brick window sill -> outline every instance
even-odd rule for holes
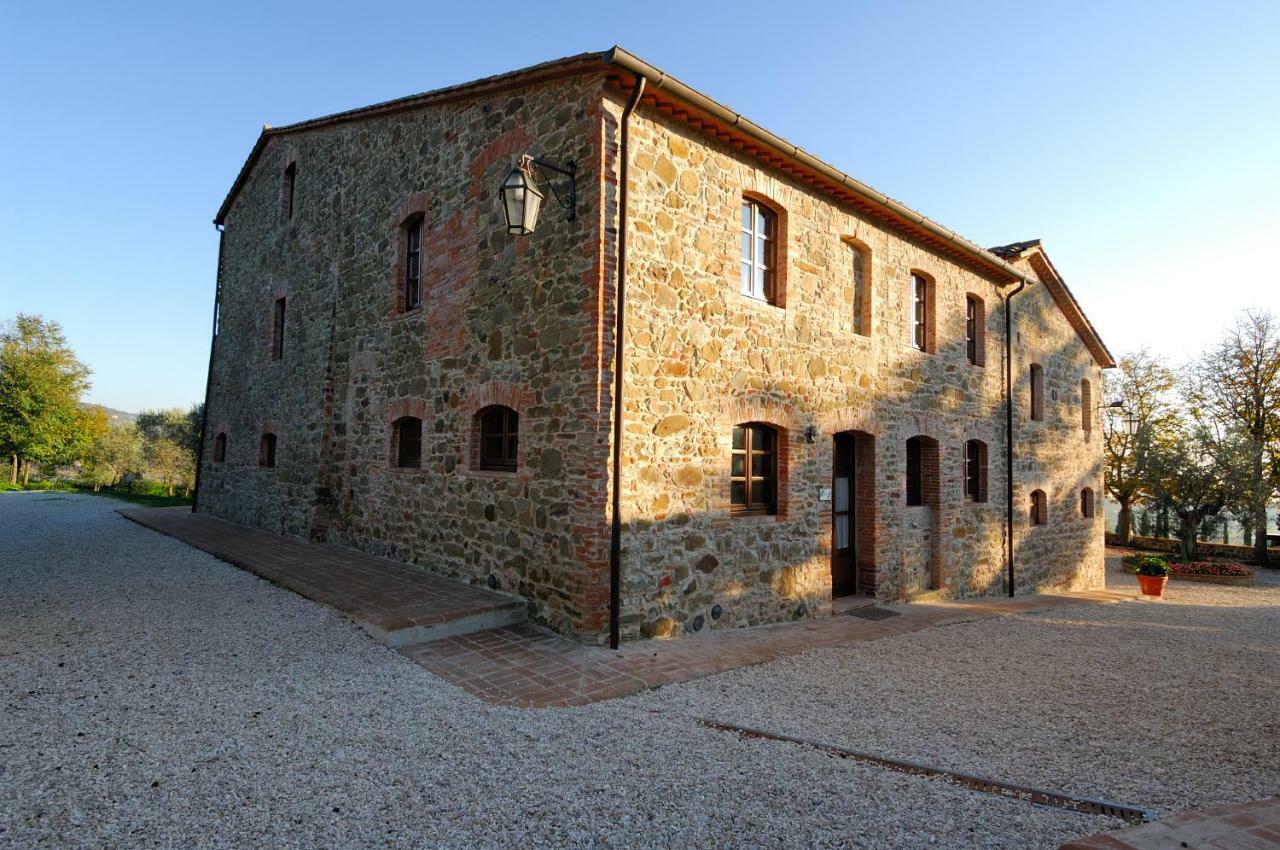
[[[482,469],[468,468],[460,470],[464,475],[471,477],[504,480],[521,480],[527,477],[522,470],[518,470],[510,471]]]
[[[778,522],[780,518],[777,514],[755,514],[741,515],[730,513],[731,521],[737,524],[749,525],[774,524]]]
[[[736,294],[739,302],[747,304],[757,308],[770,308],[777,311],[785,312],[785,304],[781,304],[754,297],[738,291]]]
[[[391,318],[394,321],[406,320],[413,317],[419,317],[425,314],[424,308],[421,304],[412,308],[394,313]]]

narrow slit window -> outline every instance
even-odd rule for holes
[[[215,438],[214,444],[213,459],[213,463],[225,463],[227,450],[227,435],[224,433],[218,433]]]
[[[260,446],[259,465],[263,467],[276,467],[277,436],[272,433],[266,433],[261,437]]]
[[[294,215],[295,192],[297,169],[296,162],[290,162],[285,171],[285,198],[286,218],[292,219]]]
[[[273,310],[273,324],[271,353],[272,359],[282,359],[284,350],[286,307],[286,299],[282,297],[275,300]]]
[[[1047,524],[1047,499],[1043,490],[1036,490],[1031,493],[1029,508],[1029,520],[1031,525],[1036,526],[1042,526]]]
[[[910,322],[912,347],[925,352],[933,352],[932,332],[933,310],[931,284],[927,277],[913,272],[911,280],[911,307]]]
[[[980,503],[987,501],[987,447],[985,443],[979,440],[968,440],[965,445],[965,463],[964,492],[965,498],[969,501]]]
[[[906,505],[911,506],[918,506],[923,504],[922,458],[922,442],[917,438],[910,438],[906,444]]]
[[[1036,421],[1044,420],[1044,401],[1043,368],[1038,364],[1031,364],[1030,369],[1030,419]]]
[[[404,310],[410,310],[422,305],[422,294],[421,277],[423,230],[424,218],[418,215],[406,223],[404,230],[405,250],[404,267],[405,271],[404,288]]]

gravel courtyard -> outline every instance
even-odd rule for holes
[[[118,516],[111,499],[66,494],[0,493],[0,847],[641,846],[1055,847],[1069,838],[1117,826],[1114,820],[1041,807],[850,763],[790,744],[747,740],[699,727],[694,718],[707,717],[1166,812],[1266,796],[1280,791],[1280,697],[1280,588],[1173,584],[1168,602],[1097,605],[972,622],[792,658],[573,711],[494,708],[440,681],[330,611]]]

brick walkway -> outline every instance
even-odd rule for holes
[[[178,539],[351,617],[382,642],[395,647],[427,670],[491,703],[519,707],[558,707],[582,705],[757,664],[812,649],[852,644],[995,615],[1005,615],[1091,602],[1110,602],[1135,598],[1135,593],[1095,592],[911,604],[891,607],[898,615],[874,620],[848,614],[746,629],[726,629],[673,640],[626,643],[618,650],[583,645],[525,622],[523,601],[334,544],[317,544],[258,531],[190,512],[188,508],[120,509],[123,516]]]
[[[718,631],[673,640],[626,643],[618,650],[585,646],[528,623],[401,648],[402,652],[431,672],[491,703],[521,707],[554,707],[575,706],[625,696],[667,684],[686,681],[741,667],[756,665],[811,649],[847,645],[995,615],[1005,615],[1092,602],[1111,602],[1134,598],[1135,594],[1096,592],[895,606],[901,615],[879,621],[844,615],[753,628]]]
[[[1169,816],[1149,824],[1091,836],[1066,843],[1059,850],[1164,850],[1168,848],[1198,848],[1202,850],[1263,850],[1267,848],[1280,848],[1280,796],[1247,803],[1223,806]]]
[[[119,509],[118,513],[135,522],[175,538],[317,602],[327,605],[352,618],[383,644],[396,646],[523,622],[527,607],[521,599],[441,577],[417,568],[336,545],[312,543],[255,530],[191,512],[189,508]]]

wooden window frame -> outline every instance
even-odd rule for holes
[[[263,434],[260,439],[259,466],[265,468],[273,468],[276,466],[278,447],[278,439],[276,434],[268,432]]]
[[[215,437],[212,456],[212,462],[215,464],[222,464],[226,462],[227,448],[228,439],[225,432],[219,432]]]
[[[779,305],[778,269],[780,253],[778,249],[780,234],[780,217],[777,211],[755,197],[743,196],[739,210],[740,276],[740,291],[743,296],[765,303]],[[750,217],[750,226],[742,220]],[[757,270],[759,273],[759,288],[757,289]]]
[[[912,270],[910,282],[908,326],[910,347],[918,351],[931,354],[936,352],[935,321],[935,282],[931,276],[917,270]]]
[[[502,405],[491,405],[482,409],[476,413],[479,423],[478,466],[480,470],[513,473],[517,471],[518,465],[519,435],[519,413],[512,408]],[[495,439],[499,441],[499,452],[495,454],[491,451],[490,442]]]
[[[404,276],[402,281],[403,293],[403,310],[407,312],[421,307],[423,303],[422,282],[422,266],[425,225],[425,214],[415,214],[406,220],[402,226],[404,246],[403,262]]]
[[[970,439],[964,445],[964,495],[966,500],[975,503],[984,503],[988,501],[988,453],[987,446],[982,440]]]
[[[985,324],[986,320],[985,311],[985,303],[981,297],[969,292],[966,296],[966,318],[965,322],[966,332],[966,355],[968,362],[972,365],[981,367],[985,366]]]
[[[273,321],[271,345],[271,359],[278,360],[283,359],[284,349],[286,313],[286,297],[282,296],[273,301]]]
[[[778,428],[763,422],[745,422],[733,426],[731,445],[730,489],[730,512],[733,517],[760,516],[776,516],[778,512],[778,483],[780,468],[781,435]],[[769,435],[769,447],[762,449],[756,448],[757,433]],[[756,482],[762,482],[765,490],[762,500],[754,499],[754,491]],[[735,501],[734,493],[735,485],[740,486],[743,494],[742,501]],[[741,474],[735,474],[734,466],[741,457]],[[743,439],[737,440],[740,432]]]
[[[396,419],[392,424],[392,444],[391,461],[396,468],[405,469],[420,469],[422,465],[422,445],[423,423],[420,418],[412,416],[406,416]],[[406,441],[406,429],[416,430],[412,440]],[[406,449],[409,445],[417,449],[410,457],[406,457]]]

